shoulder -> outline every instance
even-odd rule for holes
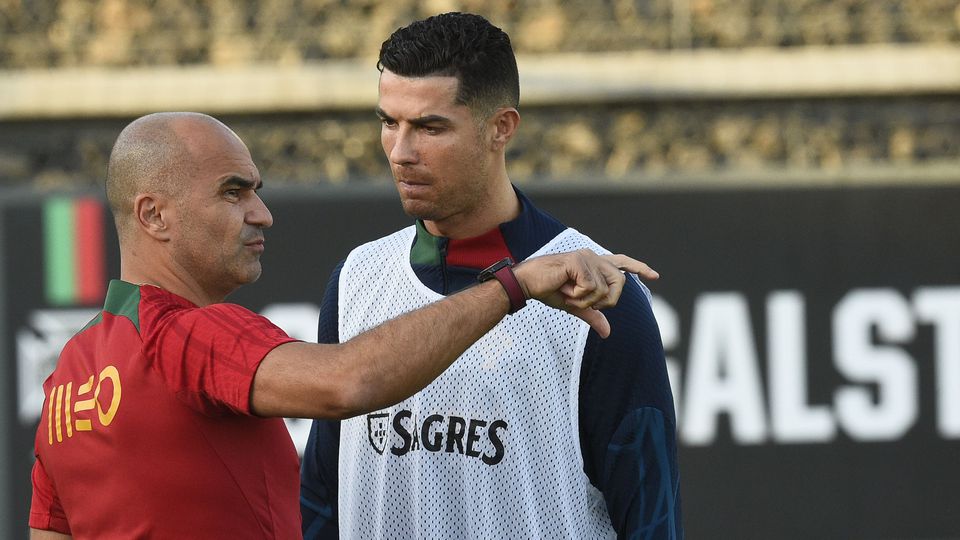
[[[183,316],[188,316],[200,308],[187,301],[165,290],[150,286],[141,286],[138,315],[141,334],[146,336],[155,332],[157,328],[165,325]]]
[[[341,267],[344,270],[350,271],[356,267],[362,267],[396,253],[406,252],[416,233],[415,226],[410,226],[383,237],[360,245],[351,250]]]
[[[622,293],[617,305],[604,311],[613,328],[623,327],[621,332],[631,333],[652,325],[655,329],[656,323],[652,309],[652,298],[649,289],[633,275],[627,275]]]
[[[415,225],[411,225],[393,233],[359,245],[353,249],[348,257],[367,252],[379,250],[411,239],[415,234],[416,230]]]
[[[199,331],[211,334],[229,335],[244,334],[254,336],[267,333],[272,335],[283,332],[265,317],[241,305],[230,303],[218,303],[200,307],[173,301],[160,301],[158,302],[146,302],[142,311],[144,315],[141,325],[141,333],[146,340],[162,335],[187,335]]]
[[[387,267],[392,267],[402,259],[406,259],[416,233],[414,225],[392,234],[358,246],[351,251],[341,265],[338,279],[365,280],[364,276],[375,273]]]
[[[559,253],[573,251],[581,249],[588,249],[602,255],[608,254],[611,252],[588,236],[571,227],[567,227],[556,235],[537,252],[533,254],[534,256],[548,253]]]

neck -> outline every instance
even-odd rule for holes
[[[481,235],[503,223],[513,220],[520,214],[522,206],[509,180],[504,174],[504,181],[496,183],[494,188],[479,205],[470,212],[459,214],[437,221],[424,220],[424,225],[429,233],[435,236],[441,236],[453,239],[471,238]]]
[[[197,281],[190,277],[190,273],[181,267],[176,268],[166,262],[158,261],[150,261],[137,257],[126,256],[121,252],[121,266],[120,279],[127,282],[140,285],[152,285],[179,296],[198,306],[204,306],[221,302],[225,299],[227,293],[223,293],[207,291]]]

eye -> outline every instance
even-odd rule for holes
[[[436,126],[424,126],[423,131],[429,135],[437,135],[443,132],[443,128]]]
[[[395,120],[387,118],[381,118],[380,121],[383,126],[391,128],[396,126],[397,124]]]
[[[233,199],[239,199],[240,197],[240,190],[238,189],[230,189],[225,191],[224,190],[224,195],[226,198]]]

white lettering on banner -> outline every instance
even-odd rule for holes
[[[683,424],[681,439],[691,445],[707,445],[715,438],[717,419],[721,413],[728,413],[734,440],[742,444],[762,443],[766,436],[766,421],[757,358],[746,299],[743,295],[735,293],[702,294],[696,301],[691,328],[689,361],[687,366]]]
[[[836,425],[827,405],[810,406],[807,401],[808,385],[805,312],[804,299],[799,291],[780,291],[771,294],[767,300],[767,341],[772,433],[776,441],[788,443],[799,442],[825,442],[834,439]]]
[[[933,287],[918,290],[913,297],[914,308],[921,322],[934,325],[934,351],[937,387],[937,424],[939,432],[946,438],[955,439],[960,437],[960,287]]]
[[[286,303],[282,304],[269,304],[261,310],[260,314],[268,319],[274,324],[279,327],[291,337],[307,342],[315,343],[318,338],[318,322],[320,310],[314,303]]]
[[[668,353],[680,343],[679,318],[676,312],[668,303],[658,296],[652,296],[651,307],[655,314],[661,336],[662,343],[666,356],[666,364],[675,406],[675,412],[678,419],[681,414],[680,402],[681,376],[680,367],[677,359]]]
[[[908,303],[897,291],[890,289],[852,290],[836,306],[833,319],[834,351],[835,363],[839,371],[851,381],[876,384],[876,393],[864,387],[849,385],[836,390],[835,403],[838,420],[852,438],[864,441],[894,440],[902,436],[915,422],[918,408],[916,367],[912,358],[900,347],[875,344],[872,333],[875,328],[879,342],[904,344],[913,338],[915,330]]]
[[[919,366],[933,366],[937,430],[945,439],[960,439],[960,286],[918,287],[910,302],[894,288],[856,289],[843,296],[832,312],[832,364],[849,383],[835,388],[832,403],[813,404],[809,402],[806,312],[804,297],[800,291],[772,291],[766,299],[766,353],[769,424],[759,374],[759,361],[746,295],[736,292],[707,293],[697,296],[691,309],[687,364],[678,359],[677,350],[684,342],[678,312],[665,299],[655,296],[652,306],[659,323],[677,408],[680,440],[687,445],[705,446],[715,443],[720,415],[729,415],[732,439],[739,444],[759,444],[771,439],[779,443],[826,443],[834,440],[840,430],[858,442],[899,440],[919,421]],[[904,349],[917,339],[917,325],[933,325],[933,358],[914,358]],[[831,359],[814,359],[821,364]]]

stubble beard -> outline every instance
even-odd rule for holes
[[[486,167],[481,165],[481,157],[479,153],[466,159],[467,163],[463,165],[463,170],[472,170],[471,175],[460,178],[456,185],[444,190],[449,194],[453,192],[454,196],[446,196],[442,193],[432,200],[405,198],[401,195],[401,202],[404,212],[410,217],[424,221],[439,222],[456,215],[474,214],[481,210],[488,196],[489,173]],[[395,173],[394,182],[399,182]],[[471,164],[477,167],[470,169]]]

